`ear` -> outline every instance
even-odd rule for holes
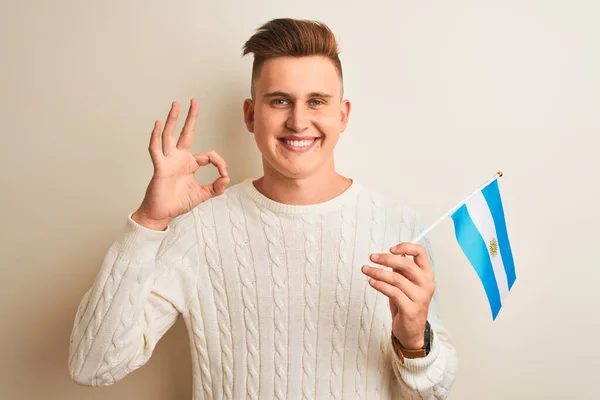
[[[341,119],[341,128],[342,128],[340,132],[344,132],[346,129],[349,119],[351,108],[351,104],[349,100],[342,100],[341,105],[340,113]]]
[[[246,99],[243,104],[243,108],[244,120],[247,127],[247,129],[250,133],[254,133],[254,104],[252,99]]]

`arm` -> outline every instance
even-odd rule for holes
[[[77,311],[71,336],[69,358],[69,371],[72,378],[78,384],[89,386],[103,386],[115,383],[148,361],[158,341],[175,322],[178,316],[185,308],[189,290],[185,282],[194,282],[193,269],[189,266],[193,261],[189,256],[182,260],[182,253],[197,242],[194,232],[186,232],[188,226],[193,225],[193,220],[190,216],[164,231],[152,230],[137,224],[129,217],[123,236],[110,247],[95,281],[83,298]],[[198,252],[190,251],[185,254],[194,256]],[[176,264],[171,261],[176,257],[180,261]]]
[[[446,399],[454,383],[458,368],[458,361],[456,351],[439,315],[434,280],[434,267],[430,243],[423,239],[423,246],[405,242],[391,248],[389,253],[373,255],[372,260],[393,270],[387,270],[365,266],[363,272],[374,280],[369,281],[374,288],[389,297],[393,329],[390,336],[392,352],[391,361],[399,393],[398,399]],[[430,324],[433,337],[428,355],[421,354],[415,358],[403,357],[402,348],[413,350],[421,349],[424,344],[424,333],[427,320]],[[419,234],[413,227],[412,238]]]
[[[434,296],[429,310],[428,319],[431,325],[432,344],[429,354],[422,358],[410,358],[402,357],[392,346],[392,367],[402,394],[397,398],[406,399],[446,399],[450,392],[455,380],[458,369],[458,360],[456,350],[450,340],[449,333],[443,325],[442,321],[437,313],[437,304]]]
[[[154,168],[154,173],[139,209],[129,217],[124,234],[108,251],[94,284],[84,296],[77,312],[70,344],[69,371],[74,381],[83,385],[110,385],[146,363],[150,357],[157,342],[174,323],[179,313],[184,311],[195,280],[198,243],[194,229],[193,209],[202,202],[223,193],[229,180],[226,163],[215,151],[191,155],[191,148],[198,111],[197,101],[192,98],[186,121],[177,141],[174,132],[180,108],[178,101],[173,103],[163,130],[161,121],[155,121],[150,140],[149,149]],[[202,185],[197,182],[194,174],[201,166],[214,164],[221,174],[212,184]]]

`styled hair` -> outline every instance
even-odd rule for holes
[[[268,58],[283,57],[324,56],[333,62],[340,79],[343,83],[342,65],[339,58],[337,41],[334,34],[326,24],[316,21],[284,18],[270,20],[255,31],[257,32],[243,46],[243,56],[253,52],[254,58],[252,69],[252,79],[251,92],[253,98],[255,93],[254,86],[255,79],[259,76],[261,67]]]

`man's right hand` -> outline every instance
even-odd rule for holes
[[[187,117],[179,138],[176,143],[174,132],[180,108],[177,102],[173,103],[163,130],[160,120],[155,122],[150,141],[149,150],[154,168],[154,174],[148,186],[143,202],[132,217],[135,222],[147,228],[155,230],[165,230],[173,218],[188,212],[201,203],[215,196],[221,195],[229,182],[229,178],[225,161],[214,151],[203,153],[191,154],[190,150],[193,142],[195,125],[198,115],[198,100],[192,99]],[[194,174],[200,167],[212,164],[218,169],[220,176],[211,185],[200,185],[196,180]]]

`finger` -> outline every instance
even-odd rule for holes
[[[166,157],[175,146],[174,133],[180,108],[179,103],[175,101],[172,105],[166,121],[162,136],[162,145],[163,153]]]
[[[399,289],[385,282],[381,281],[371,278],[368,283],[375,289],[386,296],[397,305],[400,309],[407,310],[413,307],[413,302]]]
[[[419,287],[402,275],[391,271],[384,270],[379,268],[371,267],[364,265],[361,271],[366,275],[378,281],[384,282],[401,290],[411,301],[416,302],[419,300]]]
[[[213,182],[211,186],[211,192],[213,196],[217,196],[223,194],[225,190],[226,185],[229,183],[230,179],[229,177],[220,177]]]
[[[163,154],[161,150],[160,139],[160,135],[162,124],[160,121],[155,121],[150,140],[149,147],[149,152],[152,160],[155,165],[162,158]]]
[[[424,246],[418,244],[407,242],[403,242],[391,248],[390,251],[393,254],[402,254],[409,255],[413,256],[414,261],[416,265],[425,270],[431,271],[431,268],[428,255],[426,250]]]
[[[221,177],[228,177],[228,171],[226,163],[223,158],[214,151],[209,152],[201,153],[194,155],[198,164],[202,166],[207,165],[211,163],[217,168]]]
[[[192,145],[193,141],[196,122],[197,120],[199,107],[196,99],[192,99],[190,105],[184,126],[181,134],[178,141],[177,146],[178,149],[190,149]]]
[[[423,272],[415,263],[412,259],[398,255],[386,253],[375,253],[371,255],[371,260],[376,263],[393,269],[397,273],[399,273],[415,283],[419,284],[424,281]]]
[[[202,155],[194,155],[194,157],[196,161],[199,166],[205,166],[211,164],[210,158],[208,156]]]

